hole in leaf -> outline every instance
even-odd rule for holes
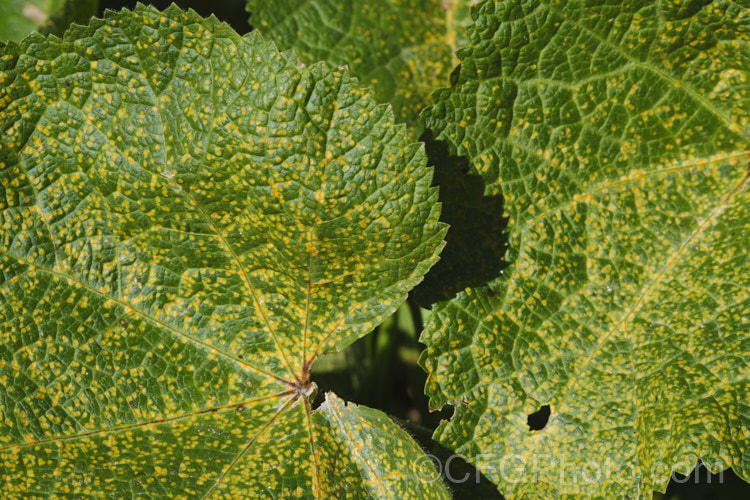
[[[542,430],[546,425],[549,419],[551,412],[550,405],[542,405],[541,408],[527,417],[527,422],[531,431]]]

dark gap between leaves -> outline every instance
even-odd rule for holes
[[[219,20],[229,24],[241,35],[249,32],[253,29],[249,24],[250,13],[245,11],[246,0],[226,0],[215,2],[207,2],[203,0],[100,0],[97,17],[102,17],[106,9],[118,11],[124,8],[133,10],[138,2],[148,5],[151,5],[160,10],[164,10],[174,3],[184,10],[192,8],[203,17],[216,16]]]

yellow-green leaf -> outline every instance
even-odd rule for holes
[[[420,454],[417,445],[378,411],[347,409],[331,395],[326,411],[313,411],[310,366],[320,354],[345,347],[391,314],[437,258],[444,233],[422,146],[410,143],[387,107],[378,105],[346,72],[321,64],[304,67],[293,53],[280,53],[256,32],[241,38],[226,25],[172,7],[164,12],[143,6],[69,29],[62,40],[34,35],[0,47],[0,431],[2,493],[6,498],[55,497],[165,498],[356,497],[446,497],[446,488],[427,473],[418,482],[400,459]],[[386,461],[378,441],[388,435],[392,461]]]
[[[424,124],[449,144],[451,154],[465,156],[485,182],[485,196],[502,196],[508,218],[506,267],[486,284],[473,286],[436,306],[423,338],[428,347],[421,361],[429,369],[428,390],[433,405],[456,404],[454,419],[437,429],[436,438],[472,459],[509,499],[550,498],[650,498],[652,489],[664,491],[672,470],[688,473],[700,458],[713,472],[728,467],[750,480],[750,275],[750,180],[750,4],[746,1],[613,2],[573,0],[481,1],[469,31],[470,47],[458,53],[462,61],[449,88],[435,93],[435,104],[424,113]],[[552,412],[542,430],[531,430],[526,418],[547,404]]]

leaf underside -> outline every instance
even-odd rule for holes
[[[163,12],[139,5],[134,12],[121,11],[70,29],[62,40],[33,34],[18,44],[0,45],[0,383],[0,470],[5,498],[65,496],[232,498],[336,496],[434,498],[448,495],[433,467],[407,467],[423,455],[415,442],[378,411],[345,404],[329,393],[324,410],[311,411],[310,365],[319,354],[345,347],[391,314],[437,258],[444,232],[422,147],[408,142],[403,126],[394,126],[392,112],[372,99],[346,72],[320,64],[304,67],[293,53],[280,53],[256,33],[241,37],[224,24],[172,7]],[[374,443],[385,443],[388,435],[388,455]]]
[[[510,498],[650,498],[652,489],[664,491],[672,469],[687,474],[699,459],[713,471],[730,467],[746,480],[750,479],[750,291],[750,191],[747,186],[750,145],[750,3],[743,1],[634,2],[509,0],[501,2],[484,1],[475,8],[469,34],[471,46],[459,52],[461,63],[448,88],[434,93],[435,104],[423,114],[424,126],[449,143],[451,154],[465,156],[486,183],[485,196],[502,196],[508,219],[506,268],[486,285],[470,287],[436,307],[422,339],[428,346],[421,361],[430,373],[427,390],[433,407],[456,403],[455,417],[436,431],[438,441],[468,456]],[[544,429],[531,431],[526,419],[546,404],[552,411]]]
[[[376,1],[326,0],[247,0],[251,24],[284,49],[294,49],[306,63],[325,61],[336,66],[347,65],[351,73],[372,89],[378,101],[390,103],[398,120],[409,125],[414,139],[419,136],[417,116],[420,110],[428,104],[432,90],[448,83],[448,75],[455,62],[453,54],[458,47],[465,45],[465,30],[470,20],[469,9],[475,0],[398,0]]]

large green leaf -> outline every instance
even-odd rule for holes
[[[347,73],[321,64],[304,67],[292,53],[280,53],[256,33],[241,37],[224,24],[173,7],[164,12],[141,6],[134,12],[109,13],[106,19],[70,28],[63,40],[36,35],[2,47],[0,78],[0,433],[4,497],[310,497],[434,498],[448,496],[433,467],[423,468],[418,445],[379,411],[346,406],[331,394],[323,410],[311,410],[310,366],[318,355],[347,345],[392,313],[435,261],[444,233],[422,146],[407,141],[403,126],[394,126],[391,110],[377,104]]]
[[[447,84],[449,71],[455,63],[453,55],[457,47],[465,45],[465,29],[470,20],[468,7],[476,1],[466,0],[393,0],[371,1],[339,0],[248,0],[248,9],[252,14],[250,22],[284,49],[293,48],[307,63],[323,60],[335,65],[348,65],[350,71],[366,85],[371,86],[378,100],[392,104],[397,118],[406,123],[414,130],[414,137],[418,136],[417,114],[428,102],[429,96],[434,89]]]
[[[98,7],[98,0],[3,0],[0,4],[0,41],[12,40],[19,41],[32,31],[36,30],[44,34],[50,34],[61,35],[72,22],[83,23],[87,22],[89,18],[95,15]]]
[[[748,176],[750,146],[750,2],[725,0],[672,2],[538,1],[483,1],[473,12],[475,22],[469,29],[470,47],[460,52],[461,66],[454,74],[451,87],[435,93],[435,105],[424,113],[424,124],[449,144],[451,153],[465,156],[486,182],[485,196],[504,196],[504,210],[509,218],[507,267],[493,279],[436,306],[423,339],[429,345],[421,361],[430,372],[427,389],[433,405],[457,404],[453,420],[440,427],[435,436],[445,445],[467,455],[511,498],[650,498],[652,488],[664,491],[672,468],[687,474],[699,458],[713,470],[729,467],[750,480],[750,264],[750,194]],[[552,412],[542,430],[530,430],[526,417],[548,404]]]

